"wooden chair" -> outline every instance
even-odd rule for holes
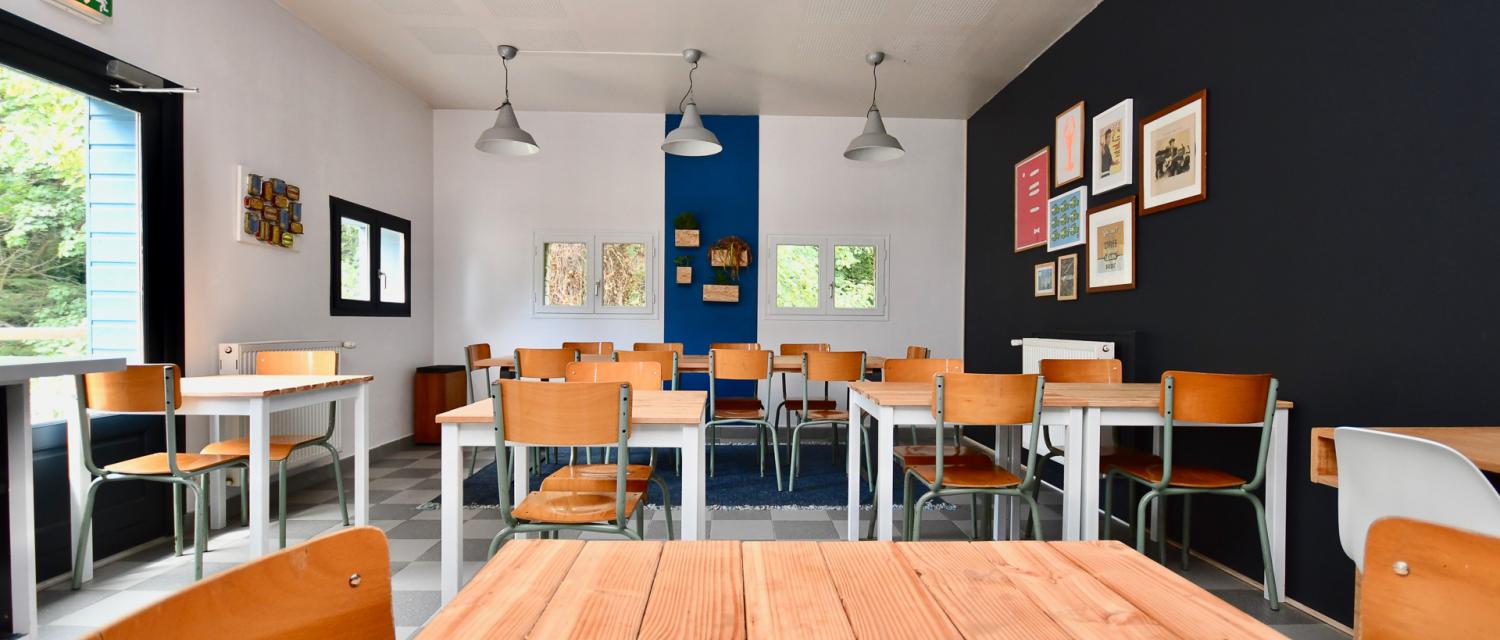
[[[684,352],[684,347],[683,343],[660,343],[636,342],[632,347],[634,351],[671,351],[677,353],[680,357]]]
[[[275,465],[278,476],[278,502],[279,542],[281,548],[286,546],[287,468],[290,455],[296,451],[311,447],[320,447],[329,452],[333,461],[331,468],[335,476],[339,503],[344,525],[349,525],[346,497],[344,493],[340,454],[331,441],[337,425],[337,402],[329,403],[327,429],[321,435],[272,435],[270,442],[270,459]],[[336,351],[325,350],[321,351],[261,351],[256,354],[256,375],[337,375],[339,358]],[[250,441],[248,436],[210,443],[201,450],[201,454],[212,455],[250,456]],[[245,495],[249,484],[245,481],[247,468],[241,471],[242,516],[246,512]]]
[[[250,640],[336,638],[392,639],[395,635],[389,553],[385,534],[377,527],[362,526],[322,536],[213,575],[84,637],[89,640],[143,640],[165,638],[195,638],[232,637]]]
[[[905,358],[908,359],[927,359],[931,358],[931,352],[930,348],[923,346],[912,345],[914,346],[907,346]]]
[[[1435,638],[1490,638],[1500,624],[1500,612],[1494,605],[1500,597],[1500,574],[1494,570],[1500,566],[1500,538],[1423,521],[1404,518],[1387,518],[1376,521],[1370,528],[1363,563],[1366,568],[1356,607],[1356,637],[1368,640]]]
[[[770,399],[770,383],[773,373],[773,353],[767,350],[711,349],[709,356],[709,420],[706,424],[710,438],[709,449],[709,476],[715,474],[715,454],[718,441],[718,428],[722,425],[756,425],[760,473],[764,478],[765,445],[766,433],[770,434],[777,491],[782,490],[779,461],[779,444],[774,426],[768,419],[767,409]],[[719,380],[755,381],[757,388],[757,397],[718,397],[716,386]],[[759,381],[766,381],[766,393],[764,401],[758,396]]]
[[[715,350],[760,350],[760,345],[757,343],[710,343],[710,351]]]
[[[631,388],[628,383],[584,382],[557,384],[517,380],[500,380],[492,385],[497,462],[506,459],[499,454],[509,442],[531,446],[616,446],[621,450],[615,465],[615,482],[611,491],[544,490],[531,492],[513,507],[511,500],[511,476],[508,462],[498,462],[499,506],[505,525],[490,543],[489,554],[491,558],[505,540],[519,533],[538,532],[548,535],[564,529],[610,533],[637,540],[644,536],[643,492],[630,490],[628,441],[631,431]],[[637,532],[629,531],[627,524],[632,513],[637,516]]]
[[[833,435],[834,461],[837,465],[838,428],[848,424],[849,416],[848,411],[839,409],[833,401],[818,402],[808,399],[811,383],[822,382],[826,388],[832,382],[848,383],[863,380],[866,367],[866,355],[864,351],[848,352],[834,352],[823,350],[809,350],[802,353],[803,394],[798,406],[794,405],[790,413],[796,418],[796,424],[792,427],[790,436],[791,456],[788,490],[793,491],[800,466],[800,436],[802,428],[813,425],[828,425]],[[869,446],[869,438],[863,438],[867,477],[874,478]]]
[[[830,352],[830,345],[826,343],[785,343],[779,346],[779,356],[800,356],[808,352]],[[781,373],[782,402],[778,403],[776,410],[775,423],[778,429],[782,423],[782,416],[785,410],[788,416],[790,422],[790,411],[786,411],[789,406],[800,404],[800,400],[790,397],[787,388],[787,373]],[[836,407],[836,402],[828,399],[829,385],[824,385],[823,399],[810,401],[809,406],[816,409],[831,409]]]
[[[939,373],[934,376],[934,398],[932,410],[935,424],[935,457],[933,464],[911,465],[906,468],[904,484],[906,532],[910,541],[920,541],[921,510],[928,501],[949,496],[974,495],[976,511],[989,505],[989,501],[978,500],[978,496],[1009,496],[1023,498],[1029,505],[1033,539],[1042,539],[1038,506],[1031,489],[1037,481],[1036,460],[1044,384],[1042,376],[1031,374]],[[956,463],[945,458],[944,431],[949,424],[960,425],[1027,425],[1031,426],[1024,478],[986,461],[982,464],[960,460]],[[914,501],[913,482],[920,482],[928,487],[928,491]],[[981,514],[978,521],[981,527],[990,521],[986,514]]]
[[[1111,514],[1112,486],[1116,475],[1141,484],[1150,489],[1137,503],[1136,524],[1137,550],[1145,554],[1145,516],[1150,501],[1157,500],[1158,555],[1165,561],[1165,498],[1175,495],[1184,496],[1181,554],[1184,567],[1189,556],[1191,497],[1198,494],[1227,495],[1246,499],[1254,508],[1263,559],[1265,585],[1276,584],[1262,502],[1254,493],[1263,484],[1275,409],[1278,381],[1269,374],[1246,375],[1168,371],[1162,374],[1160,408],[1163,418],[1161,459],[1146,458],[1117,461],[1109,467],[1105,488],[1105,514]],[[1216,424],[1261,423],[1261,434],[1254,476],[1248,480],[1212,467],[1174,464],[1173,444],[1174,425],[1177,421]],[[1101,539],[1110,539],[1111,518],[1105,517]],[[1275,589],[1269,589],[1272,610],[1280,610]]]
[[[564,379],[568,382],[606,382],[629,383],[637,390],[660,390],[662,382],[661,366],[656,362],[580,362],[569,362],[565,368]]]
[[[77,591],[82,585],[84,556],[87,549],[95,502],[99,488],[110,482],[137,480],[166,483],[172,486],[175,553],[181,555],[183,548],[182,503],[184,487],[193,490],[196,500],[194,543],[195,580],[202,578],[202,559],[208,535],[208,505],[205,479],[209,472],[244,463],[243,455],[177,453],[175,409],[181,402],[180,375],[175,364],[130,365],[122,371],[75,376],[78,407],[77,418],[72,426],[77,429],[84,468],[91,478],[78,535],[71,587]],[[99,467],[94,461],[91,439],[90,410],[109,413],[161,413],[164,417],[166,451],[136,457]]]
[[[602,355],[606,356],[611,355],[614,351],[614,347],[613,342],[603,341],[597,342],[562,342],[562,349],[575,349],[582,355]]]
[[[965,370],[963,360],[959,359],[895,359],[887,360],[883,372],[883,380],[889,382],[915,382],[930,383],[939,373],[961,373]],[[903,466],[911,464],[932,464],[936,458],[936,450],[932,445],[914,444],[893,446],[893,453]],[[954,446],[945,450],[945,456],[954,460],[961,458],[970,459],[976,456],[989,460],[983,454],[962,445],[962,429],[956,429]],[[919,442],[918,432],[915,426],[910,426],[910,433],[913,443]]]
[[[532,378],[544,381],[565,379],[567,363],[580,361],[580,352],[573,348],[547,349],[519,348],[514,350],[515,377],[519,379]]]
[[[657,386],[648,388],[660,388],[664,382],[671,390],[676,390],[679,382],[679,376],[680,352],[671,350],[638,350],[634,351],[615,351],[613,357],[616,362],[653,362],[658,364],[662,377]]]
[[[1122,362],[1117,359],[1042,359],[1039,364],[1039,372],[1049,383],[1094,383],[1117,384],[1122,383]],[[1123,447],[1101,446],[1099,468],[1106,471],[1115,463],[1145,458],[1150,462],[1160,462],[1158,458],[1149,453]],[[1047,461],[1065,455],[1065,449],[1053,443],[1050,437],[1050,427],[1043,426],[1043,446],[1047,451],[1039,463],[1045,468]],[[1136,485],[1130,482],[1131,504],[1135,503],[1134,498]],[[1037,483],[1037,491],[1040,491],[1041,483]],[[1107,512],[1104,517],[1112,517]]]

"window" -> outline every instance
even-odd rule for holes
[[[410,282],[408,275],[410,268],[410,221],[330,196],[331,227],[339,231],[331,235],[331,314],[335,316],[367,316],[410,317]]]
[[[774,263],[766,271],[769,280],[763,290],[775,291],[766,304],[766,315],[798,317],[840,317],[859,316],[886,317],[885,290],[882,276],[885,265],[887,238],[879,236],[820,237],[811,236],[769,236],[764,244],[773,248]]]
[[[547,232],[537,234],[535,239],[534,312],[541,315],[651,314],[655,312],[653,265],[655,256],[654,238],[648,234],[580,234]]]

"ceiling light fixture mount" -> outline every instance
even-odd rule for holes
[[[904,155],[904,149],[896,138],[887,133],[876,102],[878,91],[878,66],[886,59],[883,51],[872,51],[865,56],[865,61],[872,67],[872,99],[866,115],[866,122],[862,133],[851,141],[843,155],[848,159],[859,161],[879,161],[894,160]]]
[[[520,51],[512,45],[498,45],[497,51],[501,59],[505,74],[504,101],[497,109],[496,121],[494,126],[484,131],[476,142],[475,147],[482,152],[516,156],[528,156],[537,154],[540,150],[532,135],[520,127],[509,98],[508,81],[508,61],[514,59]]]
[[[679,111],[683,114],[679,126],[668,134],[660,148],[665,152],[673,155],[699,157],[717,154],[723,149],[715,135],[703,126],[700,114],[693,95],[693,74],[696,70],[703,55],[701,50],[689,48],[682,52],[683,59],[692,65],[688,75],[689,83],[688,89],[679,103]]]

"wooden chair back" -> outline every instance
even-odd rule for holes
[[[780,345],[779,350],[779,355],[784,356],[799,356],[809,352],[825,352],[830,351],[830,345],[826,343],[785,343]]]
[[[720,349],[716,348],[710,351],[710,378],[721,380],[769,380],[772,375],[772,352],[764,350]]]
[[[103,640],[232,637],[250,639],[393,638],[395,634],[390,573],[390,558],[385,534],[378,527],[360,526],[319,537],[203,579],[104,628],[89,633],[85,638]]]
[[[465,346],[465,352],[466,364],[470,372],[482,368],[476,363],[480,360],[492,358],[491,346],[487,343],[476,343]]]
[[[636,342],[633,346],[633,351],[673,351],[680,355],[684,353],[684,344],[679,342],[665,343]]]
[[[515,350],[515,357],[516,377],[522,378],[558,379],[566,377],[566,364],[579,361],[579,352],[575,349],[540,349],[522,348]]]
[[[614,355],[617,361],[623,363],[638,363],[651,362],[659,364],[661,376],[660,382],[675,383],[678,375],[677,369],[679,353],[668,350],[660,351],[616,351]]]
[[[935,418],[941,408],[943,421],[950,424],[1001,425],[1031,424],[1036,416],[1036,392],[1042,378],[1036,374],[943,373],[941,379],[943,386],[943,403],[941,407],[934,403],[933,412]]]
[[[505,439],[512,442],[546,446],[597,446],[618,444],[623,413],[625,436],[629,435],[630,406],[628,384],[612,382],[580,382],[563,384],[507,379],[497,382],[500,392],[495,401],[499,405]]]
[[[662,375],[659,362],[575,362],[566,364],[565,378],[567,382],[609,382],[630,384],[634,391],[661,389]]]
[[[1167,371],[1162,374],[1159,410],[1164,416],[1167,408],[1166,393],[1168,378],[1172,379],[1174,388],[1172,408],[1173,421],[1231,424],[1259,423],[1266,420],[1267,406],[1273,378],[1271,374],[1227,374],[1178,371]]]
[[[86,408],[108,412],[164,412],[167,392],[165,375],[169,368],[172,373],[172,394],[174,407],[181,405],[180,371],[176,364],[143,364],[127,366],[123,371],[85,374],[83,383]]]
[[[760,343],[710,343],[710,351],[715,350],[760,350]]]
[[[1494,606],[1500,595],[1500,538],[1417,520],[1401,518],[1387,518],[1376,521],[1369,529],[1363,575],[1356,608],[1358,636],[1365,640],[1420,638],[1488,638],[1500,624],[1500,610]]]
[[[941,373],[962,373],[964,370],[963,359],[940,359],[919,358],[915,359],[890,359],[885,361],[881,380],[888,382],[931,382],[934,375]]]
[[[924,346],[919,346],[913,345],[907,347],[905,358],[908,359],[927,359],[931,357],[931,349]]]
[[[809,351],[803,353],[805,377],[808,382],[851,382],[863,380],[866,356],[863,351],[843,352],[819,351]]]
[[[315,351],[262,351],[256,353],[256,375],[336,375],[338,371],[338,352],[331,350],[317,350]]]
[[[614,352],[614,347],[613,342],[603,341],[597,342],[562,342],[562,349],[576,349],[580,355],[603,355],[608,356]]]
[[[1117,359],[1042,359],[1039,364],[1039,373],[1050,383],[1122,383],[1122,362]]]

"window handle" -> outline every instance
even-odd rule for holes
[[[596,281],[595,294],[597,299],[602,297],[602,281]]]
[[[832,281],[828,284],[829,290],[829,299],[831,300],[835,299],[835,285]]]

